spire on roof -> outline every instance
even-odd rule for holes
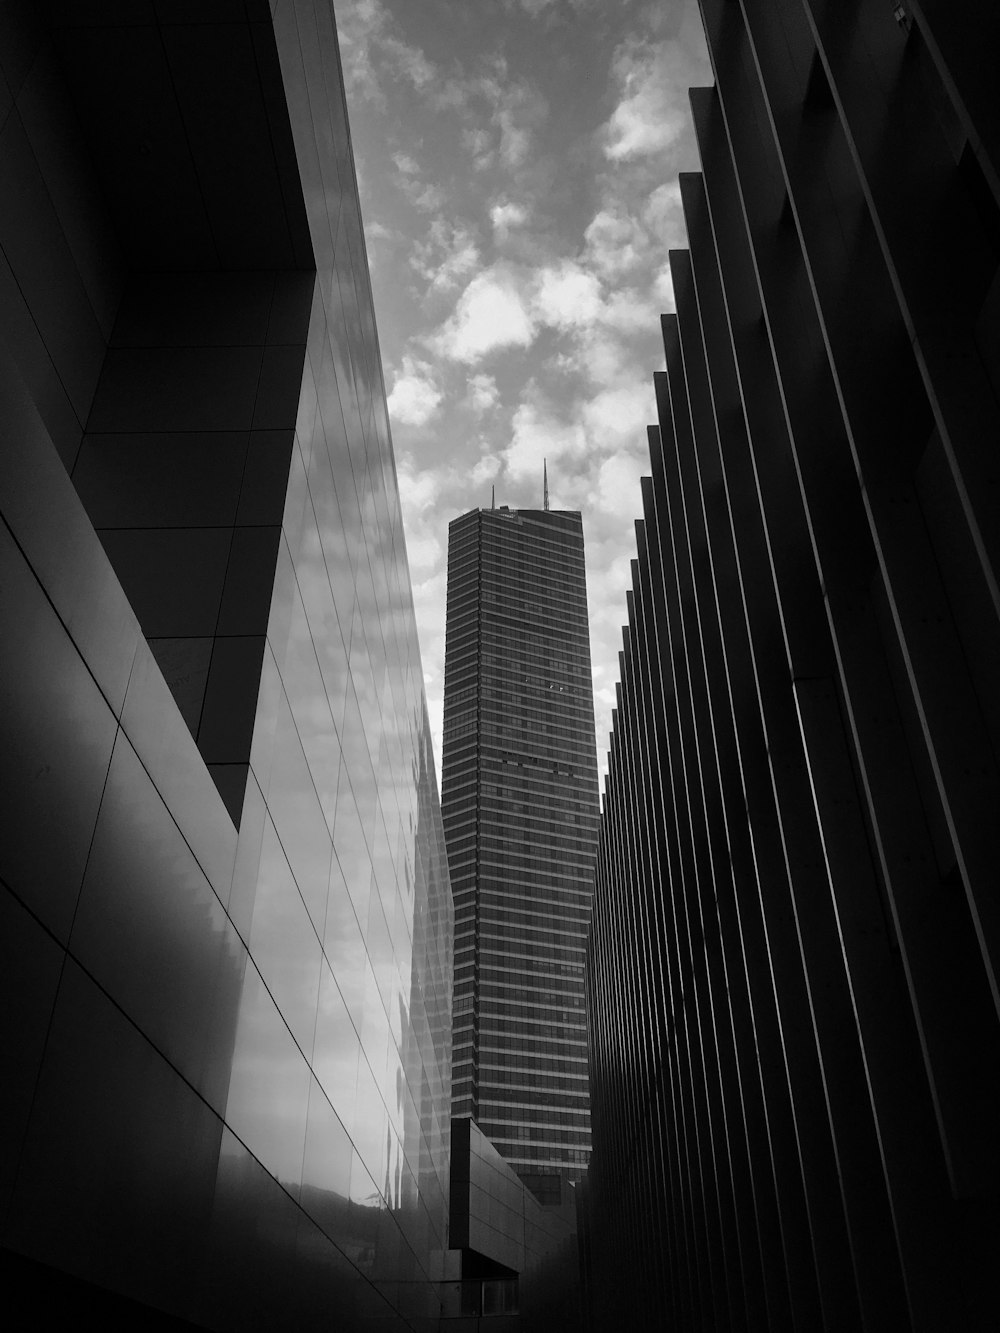
[[[545,512],[549,511],[549,498],[547,474],[547,460],[543,458],[543,507]]]

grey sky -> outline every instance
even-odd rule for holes
[[[491,0],[335,0],[426,682],[439,767],[448,520],[497,494],[497,504],[541,506],[543,456],[547,456],[552,507],[584,511],[598,746],[602,765],[612,707],[641,473],[649,469],[644,426],[655,417],[651,373],[662,364],[658,315],[673,308],[666,253],[685,244],[676,176],[698,166],[688,112],[687,87],[711,80],[695,0]]]

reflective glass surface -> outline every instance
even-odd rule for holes
[[[451,907],[398,505],[384,490],[392,471],[383,402],[373,411],[374,385],[382,385],[350,159],[331,157],[331,146],[348,151],[342,104],[310,80],[329,77],[334,57],[328,9],[303,4],[283,7],[276,20],[286,82],[306,79],[314,128],[306,157],[320,173],[306,193],[318,270],[318,299],[310,319],[261,691],[251,753],[250,810],[266,805],[262,831],[244,816],[238,855],[241,897],[254,903],[248,941],[254,967],[247,970],[228,1123],[252,1125],[263,1152],[286,1116],[305,1127],[297,1194],[314,1221],[368,1275],[378,1274],[390,1304],[403,1299],[391,1284],[408,1263],[412,1282],[437,1276],[446,1244],[447,1147],[441,1135],[448,1116]],[[250,890],[243,838],[261,845],[257,884]],[[293,1180],[292,1162],[274,1156],[281,1181]],[[272,1064],[272,1077],[262,1076],[257,1060]],[[330,118],[316,116],[316,95]],[[308,1078],[291,1073],[296,1059]]]
[[[8,1032],[0,1202],[9,1203],[2,1242],[31,1258],[206,1327],[277,1328],[383,1328],[434,1326],[446,1248],[452,907],[386,413],[331,5],[322,0],[284,0],[271,31],[236,4],[224,22],[113,23],[115,6],[54,7],[72,94],[102,162],[75,166],[104,190],[133,169],[117,161],[113,127],[130,114],[156,123],[169,169],[157,211],[134,174],[108,205],[130,275],[118,324],[119,270],[73,272],[63,241],[46,288],[45,236],[23,223],[27,194],[0,219],[0,238],[21,254],[58,373],[80,401],[96,391],[89,434],[67,417],[57,443],[77,472],[75,489],[49,437],[59,414],[27,361],[0,360],[0,422],[15,441],[0,459],[0,532],[5,640],[0,672],[7,724],[1,759],[5,823],[0,870]],[[64,286],[91,291],[104,343],[95,369],[77,302],[71,339],[50,318]],[[57,198],[67,193],[41,143],[31,142]],[[0,185],[16,191],[20,159],[0,154]],[[250,178],[260,208],[234,210]],[[94,526],[99,522],[118,563],[113,571]]]

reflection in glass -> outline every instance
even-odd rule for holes
[[[229,1095],[225,1119],[254,1156],[287,1190],[296,1195],[301,1182],[310,1079],[310,1070],[279,1013],[255,965],[248,963],[245,974]]]

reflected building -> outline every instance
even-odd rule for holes
[[[663,318],[666,370],[656,377],[656,405],[604,796],[589,960],[594,1153],[588,1185],[593,1326],[652,1330],[994,1330],[1000,1318],[995,1256],[1000,1208],[997,866],[1000,862],[1000,519],[996,444],[1000,434],[1000,157],[995,76],[981,56],[1000,42],[1000,11],[988,4],[700,1],[717,85],[691,93],[703,174],[680,177],[690,248],[671,257],[676,313]]]
[[[597,811],[596,761],[582,521],[579,513],[550,511],[482,508],[455,519],[449,528],[442,802],[456,921],[453,1071],[453,1115],[472,1116],[507,1161],[544,1202],[560,1200],[560,1179],[577,1180],[585,1170],[590,1144],[584,1001],[584,949],[591,897]]]
[[[102,1327],[315,1328],[336,1312],[342,1328],[437,1329],[447,1236],[453,912],[334,21],[328,0],[222,6],[18,3],[0,14],[0,419],[2,794],[0,934],[4,1052],[0,1186],[4,1272],[11,1301],[28,1300],[41,1324],[89,1309]]]

